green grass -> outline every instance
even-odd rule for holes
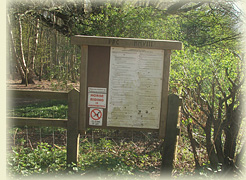
[[[33,117],[52,118],[56,118],[65,119],[67,118],[67,114],[68,106],[66,101],[56,100],[52,100],[50,101],[46,101],[37,103],[29,104],[31,105],[17,107],[8,112],[9,117],[10,116],[21,117]]]

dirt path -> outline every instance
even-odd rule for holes
[[[19,79],[15,79],[13,80],[7,80],[6,87],[7,85],[7,89],[18,89],[35,90],[43,90],[60,91],[68,91],[72,89],[73,88],[79,89],[79,82],[75,83],[69,82],[66,84],[62,82],[58,82],[57,80],[50,80],[52,81],[44,80],[40,81],[36,80],[34,80],[35,84],[29,84],[27,87],[25,84],[21,84],[21,80]]]

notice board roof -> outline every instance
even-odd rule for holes
[[[181,50],[182,48],[182,44],[180,41],[166,40],[145,39],[131,38],[108,37],[98,36],[97,36],[96,36],[74,35],[76,36],[71,37],[71,42],[72,44],[81,45],[86,45],[105,46],[123,47],[140,48],[159,49],[164,49]]]

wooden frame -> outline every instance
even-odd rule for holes
[[[129,38],[109,37],[91,36],[77,35],[72,37],[71,38],[71,43],[74,44],[82,46],[82,45],[86,45],[105,46],[124,47],[135,48],[140,48],[159,49],[164,49],[181,50],[182,48],[182,44],[180,41],[164,40],[143,39],[133,38]]]
[[[159,49],[164,50],[163,73],[162,89],[161,98],[161,110],[160,115],[159,130],[158,128],[160,138],[165,138],[166,122],[167,116],[168,94],[169,87],[168,86],[169,82],[170,60],[171,54],[171,50],[182,50],[182,43],[178,41],[162,40],[145,39],[129,38],[107,37],[88,36],[78,35],[75,36],[71,37],[71,44],[75,44],[81,46],[81,53],[82,51],[81,60],[81,67],[80,92],[79,127],[79,132],[84,132],[88,126],[87,121],[88,117],[87,108],[87,85],[90,81],[87,76],[89,70],[87,69],[88,65],[88,56],[90,56],[88,53],[88,47],[92,46],[111,47],[121,47],[136,48],[155,49]],[[130,128],[126,128],[128,129],[147,130],[151,131],[154,129],[146,129]],[[95,127],[98,128],[115,128],[113,127],[108,127],[104,125],[101,127]],[[122,127],[114,127],[117,128],[122,129]]]

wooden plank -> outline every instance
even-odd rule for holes
[[[110,58],[110,47],[100,46],[88,46],[88,68],[87,73],[88,71],[87,78],[87,87],[96,87],[105,88],[106,90],[106,95],[107,97],[108,91],[109,76]],[[107,122],[107,110],[105,107],[103,110],[102,126],[93,126],[89,125],[89,119],[90,109],[87,104],[86,117],[86,127],[89,128],[107,128],[106,124]],[[88,96],[87,94],[86,101],[87,103],[88,101]],[[107,99],[106,97],[106,102],[107,102],[108,97]]]
[[[43,118],[39,118],[21,117],[7,117],[7,121],[8,125],[13,126],[30,126],[47,127],[60,127],[67,128],[67,119],[61,119]]]
[[[11,97],[12,98],[26,98],[43,99],[54,99],[63,100],[67,100],[68,96],[68,94],[67,92],[49,91],[42,91],[24,90],[17,90],[11,89],[13,90],[7,90],[7,95]]]
[[[163,147],[161,152],[162,156],[161,175],[162,176],[171,176],[173,168],[173,163],[175,159],[175,155],[177,144],[177,137],[178,139],[177,132],[177,126],[179,119],[179,112],[180,100],[178,96],[173,94],[172,94],[168,96],[168,107],[167,120],[165,140],[164,139]]]
[[[96,36],[91,36],[78,35],[71,37],[71,44],[82,45],[88,45],[105,46],[124,47],[141,48],[160,49],[168,49],[181,50],[182,48],[182,44],[180,41],[164,40],[145,39],[131,38],[108,37]]]
[[[169,83],[169,78],[170,66],[170,62],[171,50],[164,50],[164,57],[163,70],[162,91],[161,108],[160,119],[159,134],[159,138],[162,139],[165,137],[166,124],[168,103],[168,99]]]
[[[88,57],[88,46],[84,45],[82,46],[81,47],[81,58],[80,75],[80,86],[79,109],[79,130],[80,134],[84,134],[84,133],[86,129],[86,107],[87,101],[86,103],[87,95],[87,75]]]
[[[73,163],[77,164],[79,148],[79,139],[78,124],[79,106],[79,92],[76,90],[74,89],[70,91],[68,95],[68,114],[67,133],[67,163],[68,165]]]

